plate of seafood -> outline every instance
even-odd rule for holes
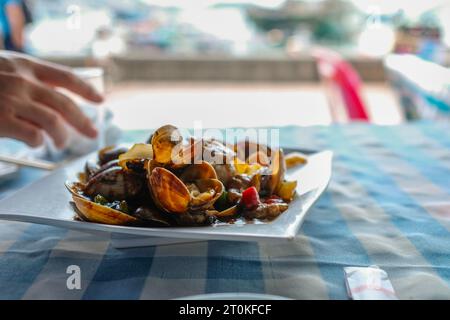
[[[166,125],[154,131],[146,141],[140,141],[132,145],[109,146],[72,162],[46,176],[0,202],[0,219],[44,224],[93,232],[105,232],[127,236],[198,240],[240,240],[249,241],[294,239],[308,211],[326,189],[331,176],[332,151],[308,151],[291,148],[274,147],[247,139],[230,143],[212,138],[201,138],[190,135],[171,125]]]

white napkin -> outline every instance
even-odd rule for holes
[[[398,299],[386,272],[375,265],[367,267],[344,267],[345,282],[349,297],[354,300],[396,300]]]

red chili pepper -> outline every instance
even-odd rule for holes
[[[260,201],[258,192],[254,186],[252,186],[243,191],[241,200],[243,204],[246,209],[253,209],[257,207],[261,202]]]

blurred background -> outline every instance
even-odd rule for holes
[[[106,105],[114,114],[115,123],[122,129],[154,128],[167,122],[191,128],[195,121],[202,121],[205,127],[291,125],[326,125],[334,122],[365,121],[381,124],[393,124],[425,118],[448,122],[450,111],[449,93],[450,35],[450,0],[434,0],[198,0],[192,1],[176,0],[2,0],[4,16],[12,13],[6,7],[13,5],[22,6],[22,18],[16,11],[15,23],[1,26],[5,47],[71,66],[99,66],[104,68],[108,100]]]

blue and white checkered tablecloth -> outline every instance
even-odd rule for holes
[[[343,271],[344,266],[364,266],[375,264],[387,271],[400,299],[450,299],[450,127],[428,123],[420,123],[399,126],[381,127],[359,124],[340,126],[303,128],[287,127],[281,129],[281,140],[285,146],[319,149],[329,148],[335,151],[333,178],[328,190],[310,212],[296,240],[281,244],[214,241],[130,249],[115,249],[108,238],[46,226],[0,221],[0,299],[165,299],[205,293],[230,292],[266,293],[301,299],[347,299]],[[68,290],[66,269],[69,265],[78,265],[81,269],[81,290]],[[125,141],[144,139],[146,132],[128,132]],[[27,179],[33,173],[24,169],[21,179]],[[8,189],[8,185],[0,188],[3,193]]]

